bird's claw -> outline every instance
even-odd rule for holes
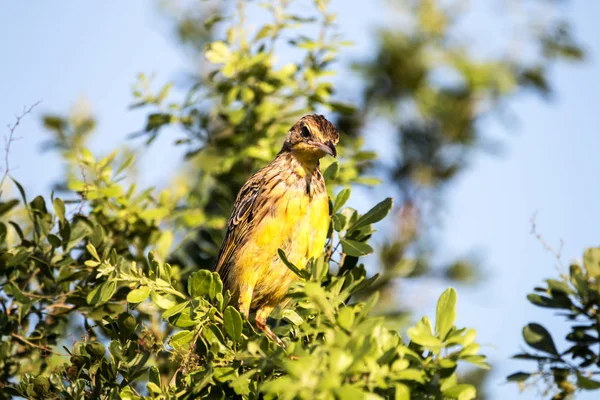
[[[284,342],[272,331],[265,321],[257,319],[255,320],[257,328],[263,332],[269,339],[277,344],[282,348],[285,350],[286,346]]]

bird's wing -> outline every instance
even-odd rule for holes
[[[265,207],[266,196],[262,196],[265,187],[264,176],[259,170],[243,187],[238,195],[231,215],[227,225],[227,231],[217,260],[216,271],[220,273],[222,277],[227,275],[228,270],[231,266],[232,257],[239,248],[248,240],[250,231],[254,228],[257,215],[262,215]]]

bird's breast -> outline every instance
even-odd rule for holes
[[[266,298],[269,302],[278,303],[285,295],[290,285],[297,277],[280,260],[277,252],[279,248],[285,252],[288,260],[300,268],[304,268],[308,260],[320,256],[325,244],[329,221],[329,210],[328,197],[322,180],[311,183],[308,189],[302,178],[274,185],[271,191],[272,197],[272,206],[269,213],[257,224],[252,240],[246,244],[237,263],[248,274],[258,280],[254,291],[253,302],[263,302]]]

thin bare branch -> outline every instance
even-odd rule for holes
[[[560,266],[564,269],[564,266],[561,259],[562,255],[562,251],[564,246],[564,241],[561,237],[558,250],[556,249],[549,244],[537,230],[537,210],[532,216],[530,220],[531,226],[531,234],[533,234],[545,249],[553,255],[558,261]]]
[[[5,180],[9,173],[11,169],[10,168],[9,158],[10,148],[12,143],[20,138],[15,137],[15,133],[17,128],[20,124],[22,119],[26,116],[31,113],[33,109],[41,103],[41,99],[30,106],[24,106],[22,111],[20,115],[15,115],[16,120],[13,125],[9,124],[6,126],[9,130],[9,135],[4,137],[5,144],[4,151],[4,159],[5,169],[1,179],[0,180],[0,197],[2,194],[2,190]]]
[[[36,344],[24,337],[15,333],[11,333],[11,337],[25,344],[39,349],[45,352],[47,352],[56,355],[62,355],[52,350],[50,347]]]

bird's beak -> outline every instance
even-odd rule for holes
[[[333,157],[337,157],[337,152],[335,146],[331,141],[327,141],[325,144],[321,143],[317,143],[317,147],[324,152],[329,155]]]

